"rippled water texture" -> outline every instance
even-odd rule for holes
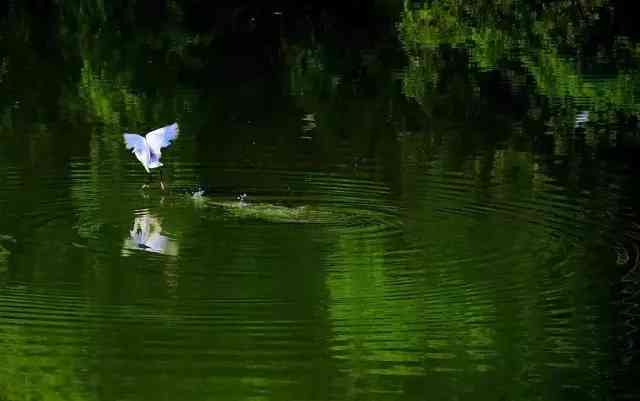
[[[640,316],[640,219],[638,215],[638,125],[636,45],[617,3],[584,7],[579,14],[567,8],[531,10],[519,2],[495,15],[471,1],[463,13],[455,13],[455,6],[393,6],[381,1],[357,10],[295,6],[276,9],[250,5],[217,9],[209,14],[187,2],[134,3],[126,10],[88,1],[86,9],[12,4],[1,10],[0,40],[8,51],[0,56],[0,401],[45,400],[640,400],[637,383]],[[180,124],[180,137],[162,152],[164,191],[157,171],[150,177],[123,144],[122,132],[145,132],[175,121]],[[572,22],[572,37],[563,30]]]

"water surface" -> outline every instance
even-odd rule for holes
[[[380,0],[367,8],[220,6],[211,18],[189,2],[172,2],[151,8],[142,1],[125,9],[88,3],[81,10],[11,4],[2,10],[0,40],[7,51],[0,54],[0,400],[428,400],[632,400],[640,396],[634,375],[638,367],[640,220],[638,216],[638,79],[636,39],[619,4],[535,10],[523,2],[492,11],[474,3],[460,11],[455,4],[394,6]],[[122,132],[144,132],[175,121],[181,125],[180,138],[162,154],[167,191],[160,190],[157,173],[146,190],[147,173],[123,145]]]

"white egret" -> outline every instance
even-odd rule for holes
[[[177,122],[173,124],[151,131],[144,137],[140,135],[131,133],[123,133],[124,140],[127,149],[132,149],[132,151],[148,173],[153,169],[164,165],[160,162],[161,153],[161,149],[170,145],[172,140],[176,139],[179,132],[179,128]],[[164,186],[161,169],[161,187],[164,191]]]

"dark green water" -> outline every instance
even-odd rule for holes
[[[382,1],[350,7],[246,4],[207,9],[199,2],[78,2],[75,6],[11,2],[0,13],[0,401],[35,400],[632,400],[640,398],[637,381],[640,314],[640,218],[638,210],[640,43],[623,6],[615,2],[575,6],[533,2],[488,6],[480,2],[404,6]],[[124,147],[122,132],[144,132],[175,121],[181,125],[180,137],[163,154],[166,191],[159,190],[158,175],[146,190],[147,172]]]

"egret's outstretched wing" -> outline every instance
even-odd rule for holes
[[[127,149],[133,149],[133,153],[143,152],[146,147],[145,139],[141,135],[126,133],[123,135],[125,143]]]
[[[175,140],[177,137],[179,132],[179,128],[177,123],[169,125],[150,132],[146,135],[146,140],[148,145],[150,149],[153,154],[157,155],[158,160],[161,154],[161,149],[170,145],[172,140]]]
[[[125,143],[127,149],[132,149],[132,153],[134,153],[140,162],[143,164],[144,168],[148,171],[147,165],[149,157],[149,150],[146,143],[145,138],[136,134],[132,134],[126,133],[123,135]]]

